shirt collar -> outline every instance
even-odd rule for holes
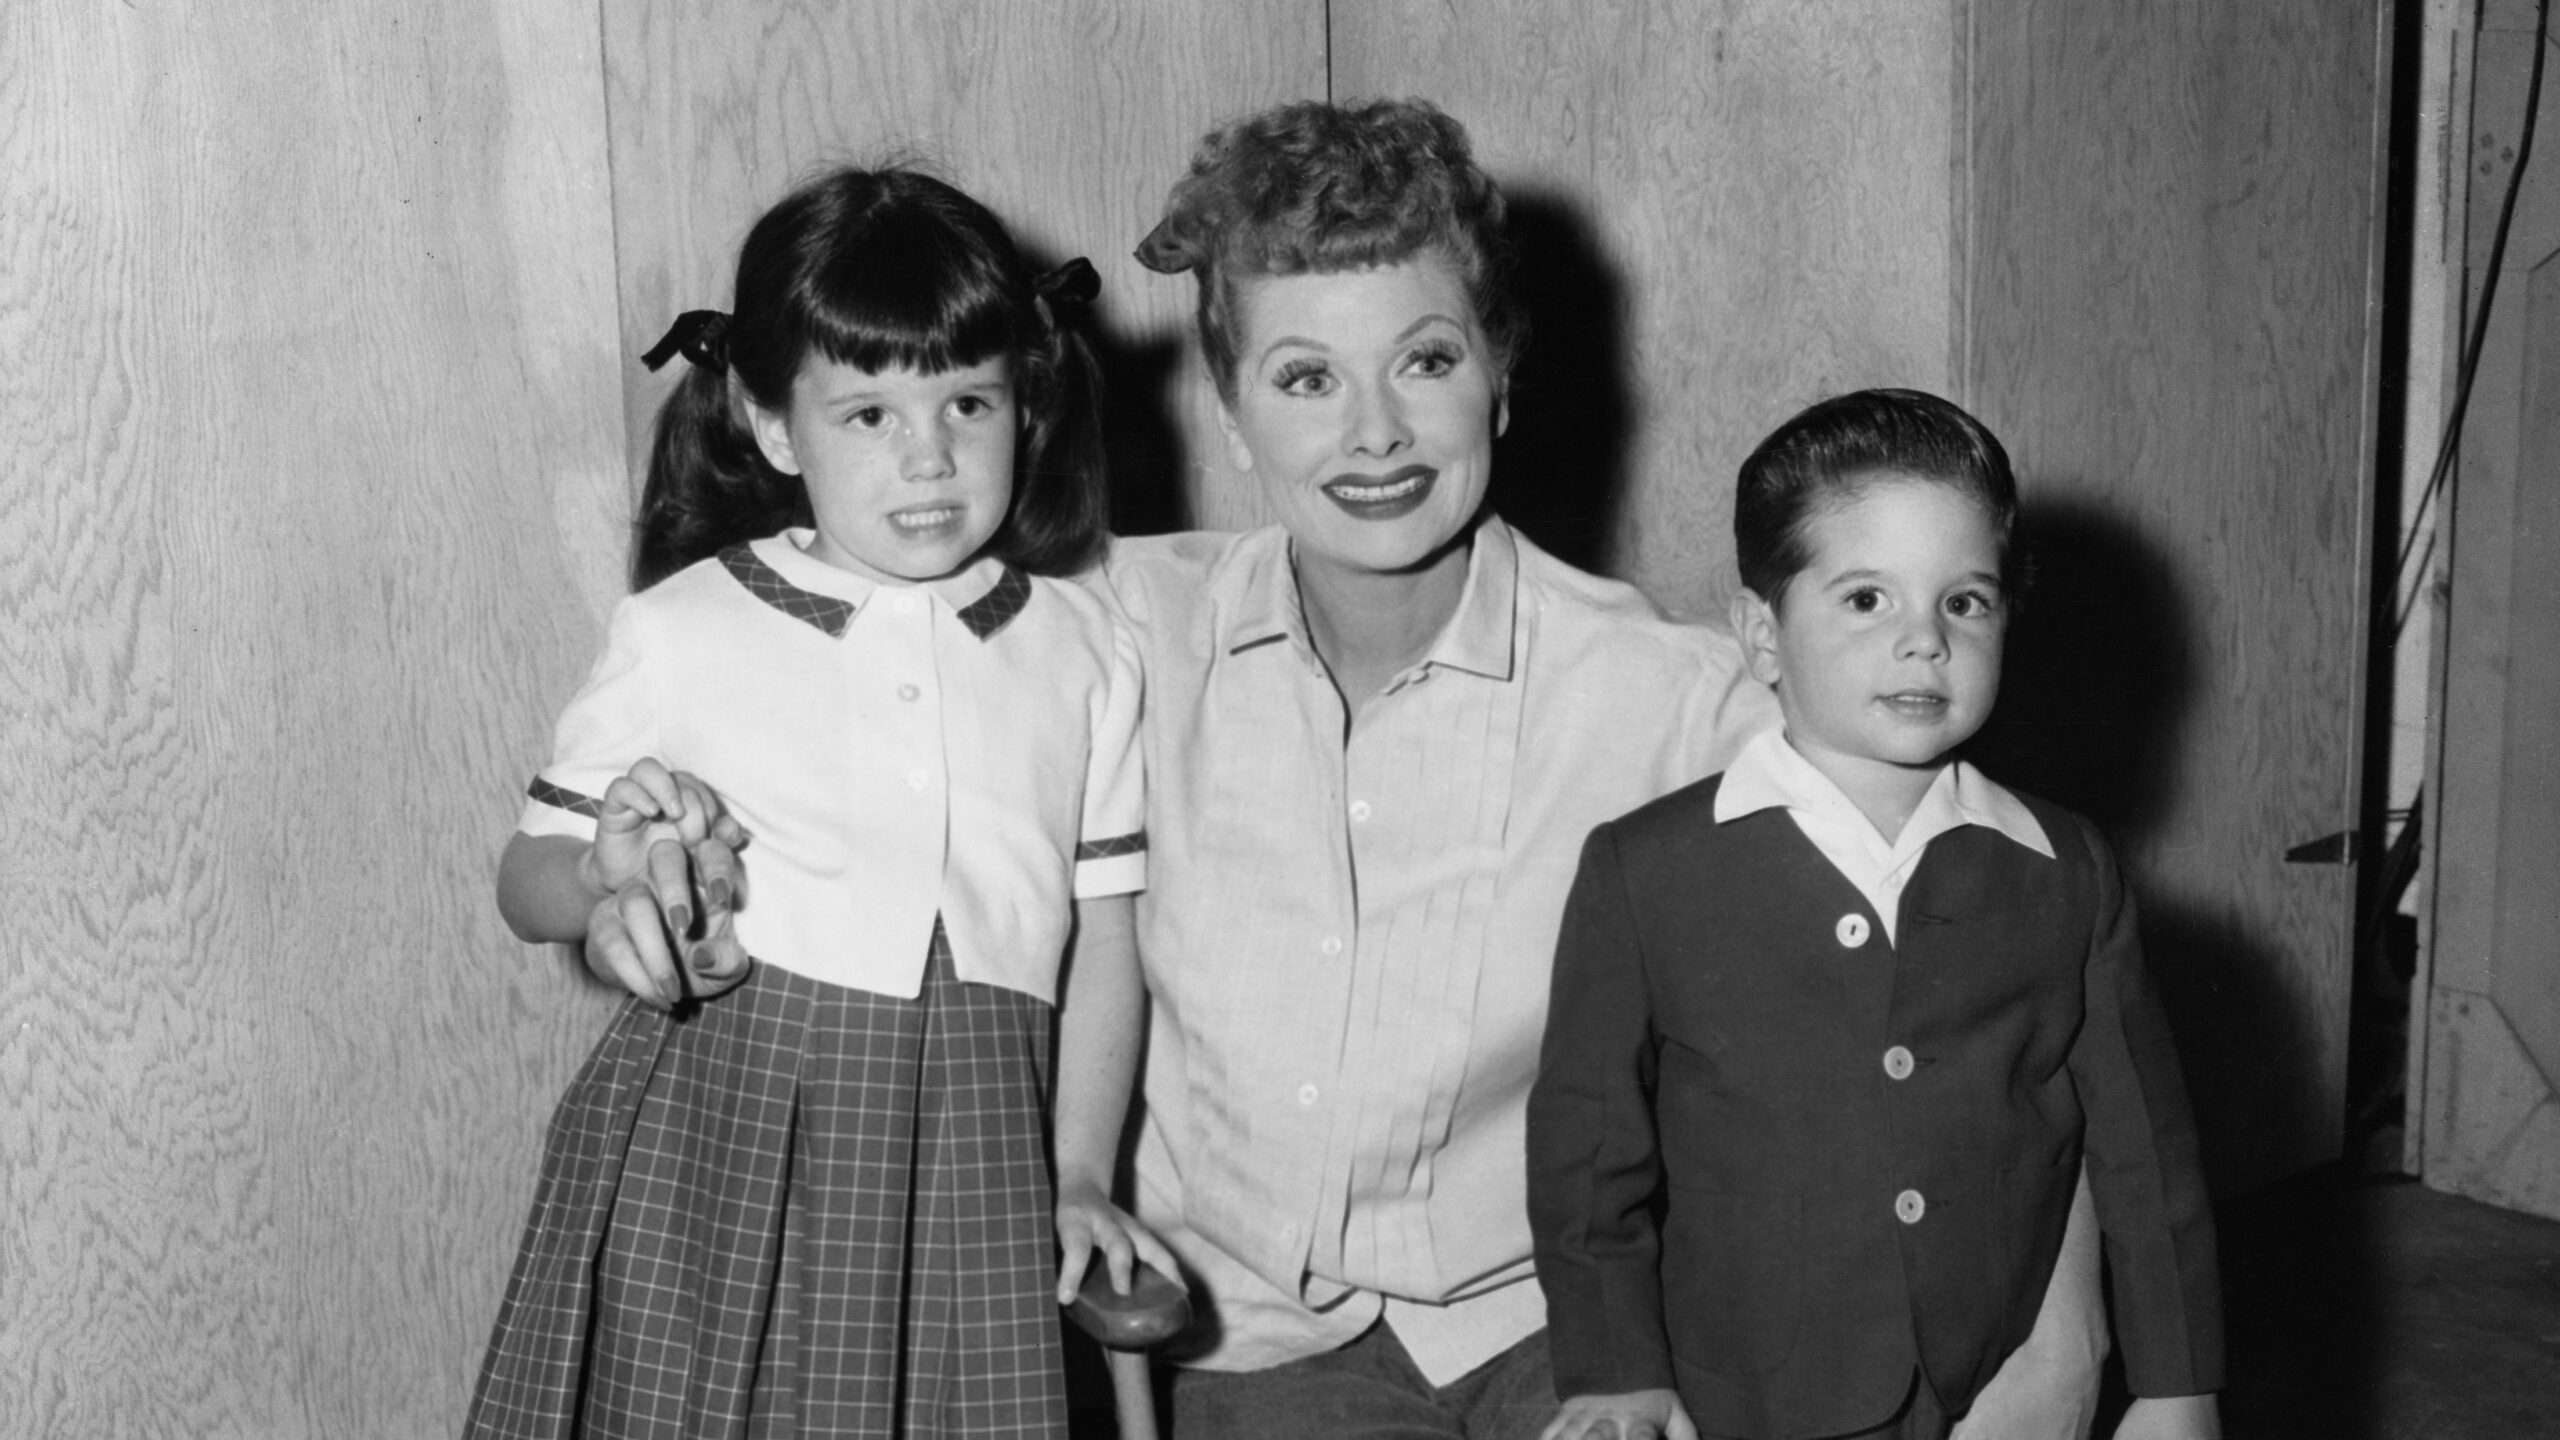
[[[1487,516],[1472,533],[1466,580],[1456,610],[1426,655],[1423,664],[1460,670],[1499,681],[1508,681],[1513,673],[1519,557],[1516,538],[1499,517]],[[1284,532],[1273,531],[1275,541],[1254,554],[1245,582],[1218,638],[1219,649],[1234,654],[1283,639],[1292,640],[1310,657],[1313,653]]]
[[[884,587],[879,581],[828,564],[804,553],[815,532],[802,526],[722,551],[720,563],[752,594],[774,608],[839,639],[863,604]],[[1008,563],[982,555],[953,574],[913,586],[942,601],[982,642],[1004,628],[1027,604],[1033,591],[1028,576]]]
[[[1853,817],[1871,833],[1873,828],[1840,788],[1786,741],[1780,729],[1755,735],[1725,774],[1715,798],[1714,819],[1721,824],[1764,809],[1779,808]],[[1965,824],[1986,827],[2049,859],[2056,855],[2044,828],[2020,799],[1960,758],[1942,769],[1914,812],[1895,848],[1899,850]]]

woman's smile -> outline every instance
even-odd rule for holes
[[[1363,520],[1386,520],[1400,517],[1422,507],[1439,475],[1437,468],[1416,464],[1405,466],[1383,476],[1354,473],[1336,475],[1322,487],[1325,494],[1346,513]]]

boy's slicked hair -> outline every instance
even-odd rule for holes
[[[2024,579],[2020,548],[2012,543],[2020,505],[2016,483],[2005,449],[1987,427],[1959,406],[1934,395],[1910,389],[1869,389],[1826,399],[1800,412],[1764,439],[1740,466],[1734,505],[1736,560],[1743,585],[1772,606],[1811,559],[1807,525],[1824,507],[1848,502],[1874,481],[1895,474],[1944,484],[1978,501],[1991,521],[2000,549],[2003,589],[2015,593]]]
[[[1199,285],[1197,323],[1207,364],[1223,398],[1233,403],[1241,338],[1241,282],[1259,277],[1338,272],[1399,263],[1431,251],[1455,267],[1499,369],[1508,369],[1526,339],[1526,321],[1511,291],[1513,249],[1504,228],[1505,204],[1497,185],[1475,162],[1465,128],[1425,100],[1377,100],[1346,105],[1309,101],[1280,106],[1221,125],[1200,141],[1187,176],[1170,191],[1162,219],[1135,252],[1142,264],[1162,273],[1192,272]]]

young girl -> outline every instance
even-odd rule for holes
[[[2085,1154],[2112,1272],[2116,1333],[2137,1404],[2119,1434],[2210,1436],[2221,1365],[2212,1229],[2177,1062],[2143,967],[2130,901],[2106,846],[2084,819],[1996,785],[1953,755],[1991,710],[2012,594],[2015,486],[1999,442],[1957,406],[1913,391],[1869,391],[1818,404],[1778,429],[1742,466],[1734,523],[1743,585],[1733,617],[1752,672],[1777,690],[1784,730],[1755,739],[1727,771],[1599,828],[1588,840],[1559,941],[1550,1019],[1528,1118],[1532,1215],[1563,1412],[1548,1436],[1945,1436],[2033,1324]]]
[[[1128,913],[1144,867],[1135,648],[1094,598],[1056,577],[1088,562],[1104,523],[1091,355],[1061,314],[1091,299],[1094,275],[1081,261],[1035,281],[992,215],[953,188],[914,172],[840,170],[801,188],[756,223],[737,262],[734,315],[691,312],[648,359],[682,351],[694,365],[662,411],[636,535],[633,594],[614,613],[603,658],[567,711],[500,869],[501,911],[526,941],[590,940],[589,966],[631,992],[554,1117],[535,1205],[466,1427],[471,1436],[1064,1436],[1057,1311],[1098,1245],[1124,1287],[1133,1253],[1170,1272],[1171,1258],[1106,1199],[1134,1058],[1140,994]],[[1054,1209],[1043,1117],[1052,1002],[1060,1000]],[[753,839],[739,877],[725,855],[742,832]]]

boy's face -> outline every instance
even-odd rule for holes
[[[1999,580],[2002,557],[1992,522],[1978,501],[1947,485],[1893,472],[1865,478],[1852,497],[1815,511],[1806,528],[1810,559],[1773,607],[1746,591],[1735,600],[1735,623],[1753,674],[1776,689],[1791,744],[1854,798],[1878,783],[1892,789],[1926,777],[1955,747],[1981,728],[1996,698],[2007,609]]]

